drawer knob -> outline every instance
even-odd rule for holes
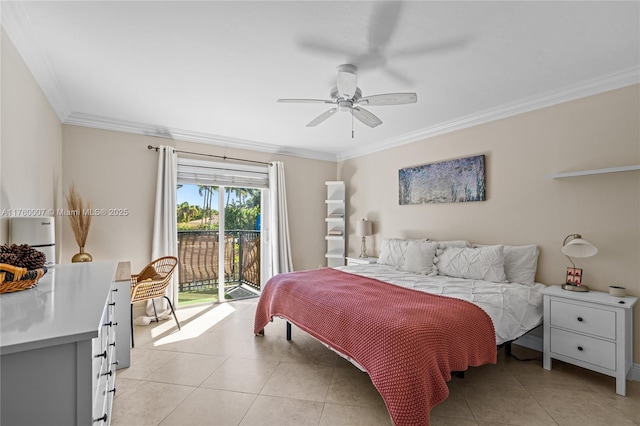
[[[110,321],[110,322],[104,324],[104,326],[117,326],[118,324],[119,323],[115,322]]]
[[[102,374],[102,376],[111,376],[113,374],[112,370],[110,370],[107,372]]]
[[[112,342],[114,343],[110,343],[109,346],[111,346],[115,347],[116,346],[116,342]]]
[[[577,348],[579,351],[583,351],[583,347],[582,346],[578,346]]]
[[[106,358],[107,356],[107,352],[106,349],[103,353],[93,356],[96,358],[102,357]]]
[[[95,423],[98,422],[106,422],[108,417],[107,416],[106,412],[102,417],[96,419],[95,418],[93,422]]]
[[[108,391],[108,393],[113,393],[115,394],[116,393],[116,389],[114,386],[114,388]]]
[[[114,302],[107,304],[110,306],[114,306],[117,304]]]
[[[583,319],[582,317],[578,317],[577,319],[580,323],[581,321],[582,323]]]

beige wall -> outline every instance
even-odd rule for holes
[[[0,219],[0,243],[8,243],[8,215],[15,209],[35,209],[54,210],[61,206],[61,179],[62,133],[60,121],[53,110],[6,33],[1,29],[1,96],[0,191],[0,210],[4,213]],[[56,223],[59,237],[60,224]]]
[[[241,158],[259,161],[282,161],[285,165],[285,174],[294,268],[298,270],[313,268],[324,263],[324,238],[325,226],[324,181],[336,179],[337,163],[295,157],[231,149],[76,126],[63,125],[64,169],[63,189],[66,194],[70,182],[74,182],[78,190],[86,201],[91,201],[94,208],[127,208],[130,214],[125,217],[94,217],[85,249],[96,259],[130,260],[134,271],[139,270],[151,260],[151,240],[158,156],[155,151],[146,149],[148,145],[171,145],[179,150]],[[77,250],[70,227],[66,221],[63,227],[62,261],[69,262],[71,257]]]
[[[626,286],[630,295],[640,296],[640,171],[549,180],[545,175],[559,172],[640,164],[639,86],[636,85],[451,133],[339,163],[338,178],[348,182],[348,229],[354,230],[354,222],[364,217],[373,220],[375,235],[367,241],[375,254],[383,237],[426,237],[434,239],[466,239],[475,243],[538,244],[541,249],[537,280],[548,285],[562,283],[568,261],[559,250],[567,234],[580,233],[600,250],[595,257],[576,260],[578,267],[584,268],[586,285],[605,292],[611,284]],[[398,169],[477,154],[486,154],[487,202],[399,206],[398,201]],[[635,306],[635,362],[640,364],[640,305]],[[359,252],[359,238],[351,234],[347,241],[351,252]]]

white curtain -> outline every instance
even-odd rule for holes
[[[165,256],[177,256],[178,251],[177,246],[176,190],[177,186],[177,157],[174,148],[160,145],[159,152],[157,182],[153,231],[152,244],[152,260]],[[170,284],[167,288],[166,295],[176,307],[178,294],[178,271],[176,266]],[[159,318],[166,319],[170,314],[170,309],[164,298],[154,300]],[[137,322],[148,323],[151,318],[155,319],[154,311],[150,299],[147,303],[146,312],[148,316]]]
[[[282,162],[272,162],[269,168],[269,204],[268,208],[270,209],[268,230],[269,234],[268,241],[270,245],[270,276],[274,276],[279,274],[293,271],[290,243],[289,229],[287,211],[286,194],[284,170],[284,166]]]

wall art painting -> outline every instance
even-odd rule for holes
[[[405,168],[399,170],[399,205],[434,203],[446,203],[480,201],[486,201],[485,184],[485,155],[469,157]]]

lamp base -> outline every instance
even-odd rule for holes
[[[358,258],[368,258],[368,254],[366,252],[366,237],[362,235],[361,252]]]
[[[570,291],[583,292],[588,292],[589,288],[588,287],[584,285],[580,285],[562,284],[562,289]]]

